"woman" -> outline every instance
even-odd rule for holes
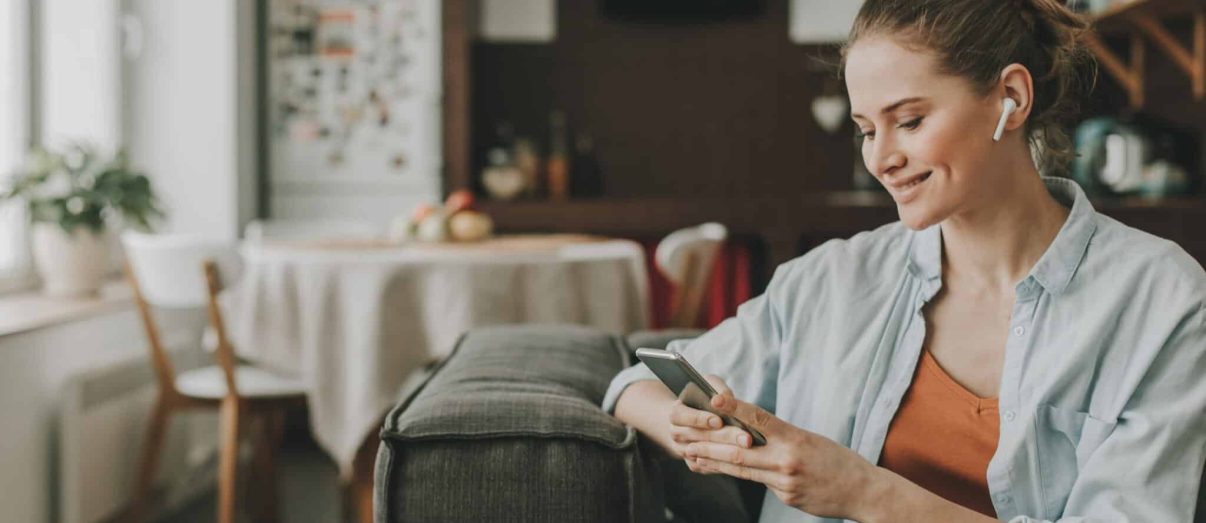
[[[902,221],[822,246],[778,268],[765,294],[743,305],[737,315],[691,343],[672,344],[721,389],[712,406],[759,428],[769,443],[753,448],[747,434],[710,414],[683,406],[642,365],[626,370],[613,380],[604,407],[703,473],[722,473],[767,484],[762,521],[819,521],[830,517],[867,521],[987,521],[992,520],[1191,521],[1206,453],[1206,273],[1178,246],[1096,214],[1080,188],[1067,179],[1041,178],[1030,153],[1033,141],[1053,164],[1069,151],[1059,122],[1077,96],[1083,53],[1076,43],[1084,23],[1054,0],[866,0],[843,55],[853,118],[863,135],[862,159],[896,201]]]

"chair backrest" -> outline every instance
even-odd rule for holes
[[[235,244],[193,235],[159,234],[154,235],[128,232],[122,235],[122,243],[127,261],[131,268],[143,298],[152,306],[167,308],[195,308],[207,306],[209,294],[203,266],[205,260],[215,260],[221,269],[223,277],[227,283],[234,281],[242,270]]]
[[[244,240],[253,243],[259,243],[268,240],[296,241],[303,240],[358,239],[375,239],[381,235],[381,231],[370,223],[352,220],[253,220],[244,228]]]
[[[150,310],[151,306],[166,308],[208,308],[211,326],[217,331],[219,342],[216,356],[226,376],[229,391],[236,393],[233,375],[233,352],[226,339],[216,299],[220,286],[218,278],[219,267],[223,267],[222,274],[237,277],[241,267],[236,248],[233,244],[192,235],[155,235],[127,232],[121,238],[126,257],[125,272],[143,322],[148,341],[149,351],[162,393],[175,395],[174,373]]]
[[[664,277],[677,287],[669,327],[693,328],[698,320],[699,312],[708,282],[710,278],[717,254],[728,236],[727,227],[718,223],[706,223],[701,225],[683,229],[673,232],[660,242],[655,252],[655,264]]]

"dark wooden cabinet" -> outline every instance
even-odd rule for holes
[[[629,24],[598,15],[596,0],[565,0],[558,3],[558,40],[546,45],[488,44],[471,40],[475,0],[444,0],[445,119],[445,190],[476,189],[482,143],[489,140],[497,119],[522,126],[527,119],[531,131],[554,109],[566,109],[573,125],[586,127],[594,136],[607,192],[605,198],[562,202],[534,200],[482,202],[500,232],[581,232],[654,239],[679,228],[713,220],[726,224],[737,238],[758,244],[765,271],[829,239],[842,238],[897,220],[896,207],[884,192],[849,192],[856,156],[849,129],[832,135],[819,130],[808,113],[809,102],[818,95],[842,95],[842,84],[821,63],[836,58],[833,47],[793,45],[787,39],[788,0],[769,0],[763,16],[711,26]],[[1206,195],[1153,202],[1130,199],[1095,200],[1096,209],[1126,224],[1175,241],[1202,262],[1206,260]],[[1183,77],[1172,63],[1151,61],[1148,111],[1198,131],[1206,129],[1206,104],[1192,99]],[[1107,114],[1126,105],[1126,92],[1105,78],[1086,109],[1095,114]]]

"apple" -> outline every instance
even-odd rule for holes
[[[475,198],[470,191],[462,189],[452,192],[446,200],[444,205],[448,213],[454,214],[460,211],[468,210],[472,209],[475,204]]]
[[[489,237],[492,232],[493,224],[492,220],[485,214],[473,211],[461,211],[451,216],[448,223],[449,232],[453,239],[459,241],[478,241]]]

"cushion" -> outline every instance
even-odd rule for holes
[[[235,385],[241,398],[275,398],[291,396],[300,396],[306,392],[302,381],[276,374],[260,368],[240,365],[235,368]],[[207,399],[223,399],[227,391],[225,376],[221,368],[217,366],[208,366],[182,372],[177,375],[175,385],[178,391],[185,396]]]

